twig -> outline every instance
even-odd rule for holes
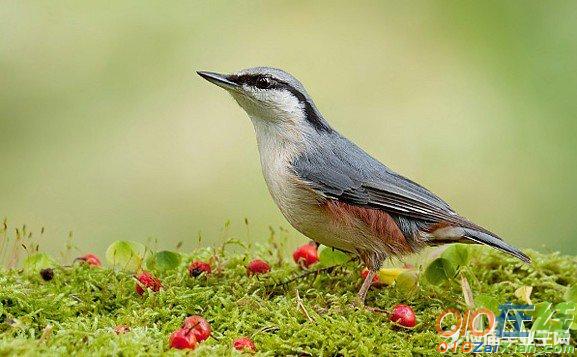
[[[468,281],[466,277],[462,272],[461,275],[461,286],[465,302],[468,308],[472,309],[475,305],[474,301],[473,294]]]
[[[304,314],[311,323],[313,320],[310,316],[307,311],[299,294],[299,292],[297,288],[296,290],[296,294],[297,306],[302,310]]]
[[[315,275],[315,278],[319,273],[324,272],[330,273],[337,268],[342,267],[339,265],[334,265],[336,266],[332,266],[320,269],[312,270],[307,271],[294,277],[287,280],[279,283],[275,283],[264,286],[265,289],[279,287],[290,284],[291,283],[302,278],[304,278],[310,275]]]

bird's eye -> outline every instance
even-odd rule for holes
[[[270,88],[272,84],[272,81],[267,77],[260,77],[257,79],[255,84],[257,88],[264,89]]]

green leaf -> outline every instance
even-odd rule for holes
[[[43,269],[50,268],[57,266],[57,262],[53,258],[48,255],[44,253],[37,253],[29,255],[23,262],[23,267],[24,271],[28,274],[37,272]]]
[[[165,272],[177,269],[181,262],[181,255],[177,253],[169,251],[161,251],[154,254],[147,259],[146,265],[149,270],[155,270],[161,272]]]
[[[526,314],[536,318],[540,316],[544,316],[551,308],[551,303],[545,301],[534,304],[535,308],[533,311],[527,311]]]
[[[431,284],[435,285],[439,285],[449,280],[454,278],[456,270],[452,263],[448,260],[444,258],[437,258],[430,263],[426,269],[424,274],[426,278]]]
[[[379,281],[387,285],[391,285],[394,284],[399,275],[407,269],[399,268],[381,268],[377,273],[378,278],[379,276]]]
[[[417,289],[418,285],[418,276],[416,272],[407,270],[398,275],[396,279],[396,288],[405,293],[412,293]]]
[[[535,310],[526,313],[534,318],[533,324],[530,331],[535,331],[548,330],[548,324],[554,311],[552,309],[552,304],[546,301],[535,304]]]
[[[446,259],[452,263],[456,267],[464,266],[468,264],[470,258],[470,254],[469,247],[464,244],[453,244],[446,249],[441,255],[441,257]]]
[[[484,307],[492,311],[497,315],[499,315],[500,314],[499,307],[500,302],[494,297],[490,295],[484,294],[479,294],[474,298],[475,304],[478,307]]]
[[[556,312],[555,317],[561,320],[563,330],[569,330],[567,329],[576,330],[577,328],[577,303],[570,301],[566,301],[557,304],[554,308]]]
[[[129,271],[135,271],[140,268],[143,260],[146,249],[141,243],[129,241],[116,241],[109,246],[106,252],[106,259],[110,265]]]
[[[350,260],[349,256],[345,253],[335,249],[327,247],[324,247],[319,254],[319,260],[322,265],[327,266],[341,265],[346,263]]]
[[[565,314],[573,314],[575,311],[577,307],[577,303],[571,302],[562,302],[555,305],[555,310],[560,313]]]
[[[577,285],[573,285],[573,286],[568,287],[566,291],[564,296],[564,300],[569,302],[573,302],[577,303]]]

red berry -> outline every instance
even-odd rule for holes
[[[191,330],[195,337],[198,342],[201,342],[209,338],[211,334],[211,327],[209,323],[205,319],[200,316],[194,315],[195,316],[190,316],[185,319],[181,329],[186,329]]]
[[[203,273],[208,274],[212,273],[211,272],[211,268],[210,264],[202,261],[193,261],[188,268],[189,273],[191,277],[197,277]]]
[[[178,329],[171,334],[169,340],[171,348],[182,349],[195,349],[198,343],[193,332],[188,329]]]
[[[390,315],[390,320],[395,323],[404,327],[413,328],[416,324],[416,317],[414,312],[410,306],[399,304],[394,307]]]
[[[257,274],[261,274],[268,273],[270,270],[270,265],[265,261],[259,259],[255,259],[249,263],[247,267],[249,276],[250,275]]]
[[[382,285],[379,279],[379,278],[378,274],[375,274],[372,279],[372,285],[377,286],[377,287]],[[369,273],[369,269],[365,267],[361,272],[361,277],[365,280]]]
[[[97,256],[93,254],[90,253],[76,259],[86,262],[89,266],[94,267],[99,267],[101,266],[101,262]]]
[[[159,291],[162,286],[161,281],[148,272],[142,272],[137,278],[139,282],[136,285],[136,292],[140,295],[144,294],[145,288],[148,288],[155,292]]]
[[[317,250],[316,245],[310,244],[304,244],[296,249],[293,253],[293,258],[295,262],[301,267],[308,268],[319,261],[318,251]]]
[[[241,351],[257,352],[256,351],[256,347],[254,343],[250,338],[246,337],[242,337],[233,341],[233,346],[236,350]]]

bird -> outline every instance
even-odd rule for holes
[[[357,255],[369,271],[357,294],[359,304],[364,305],[368,289],[385,259],[417,253],[425,247],[456,243],[483,244],[512,255],[529,264],[531,259],[518,249],[505,242],[499,236],[461,216],[442,199],[421,185],[393,171],[335,130],[322,115],[303,85],[292,75],[280,69],[268,67],[253,67],[230,74],[202,71],[196,71],[204,79],[226,90],[247,114],[254,127],[263,175],[270,194],[283,215],[294,228],[305,236],[320,244]]]

